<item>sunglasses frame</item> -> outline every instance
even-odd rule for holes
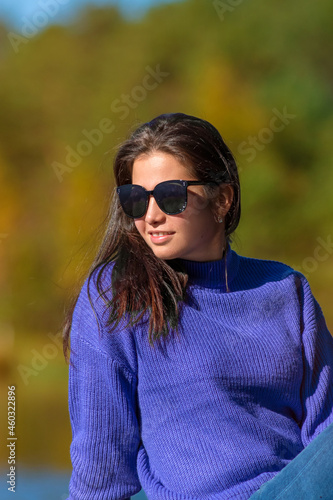
[[[125,184],[116,188],[119,199],[120,204],[126,216],[127,216],[133,219],[138,219],[142,217],[146,214],[148,208],[149,200],[150,196],[153,196],[158,206],[162,212],[168,215],[177,215],[181,213],[186,209],[187,205],[187,187],[193,185],[207,185],[211,184],[218,185],[218,183],[214,181],[209,181],[205,182],[199,181],[175,180],[169,180],[167,181],[163,181],[155,186],[153,190],[147,190],[142,186],[135,184]],[[182,209],[176,212],[167,212],[160,206],[159,202],[156,198],[154,192],[159,185],[164,184],[168,184],[171,183],[180,183],[185,189],[185,196],[184,203]],[[146,195],[145,206],[145,210],[143,214],[139,216],[133,216],[126,213],[121,202],[120,197],[121,188],[127,186],[137,186],[144,190]]]

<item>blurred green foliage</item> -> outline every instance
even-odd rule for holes
[[[144,17],[131,21],[123,18],[115,7],[84,9],[73,23],[63,26],[48,26],[31,37],[15,38],[19,33],[6,26],[0,26],[0,188],[1,192],[0,237],[1,272],[0,279],[0,306],[3,353],[1,360],[2,372],[20,385],[21,409],[31,416],[26,419],[34,429],[32,414],[27,408],[33,403],[42,419],[44,407],[54,431],[50,437],[47,424],[41,434],[48,437],[49,462],[70,464],[65,442],[70,440],[69,423],[65,424],[66,416],[54,420],[54,404],[50,394],[59,394],[59,409],[64,407],[66,371],[61,352],[38,375],[30,377],[27,389],[16,369],[20,362],[30,367],[33,356],[31,349],[41,350],[48,341],[45,334],[58,330],[74,286],[78,289],[98,245],[109,200],[113,189],[112,158],[118,145],[137,124],[164,112],[183,112],[206,118],[217,127],[235,154],[240,170],[242,190],[242,216],[234,247],[239,253],[255,257],[282,260],[305,273],[322,307],[332,332],[333,314],[330,302],[333,279],[333,259],[329,244],[332,232],[333,200],[331,189],[333,181],[333,151],[332,142],[333,118],[333,33],[331,26],[333,3],[329,0],[308,1],[258,0],[235,2],[190,0],[151,9]],[[64,428],[63,457],[59,451],[59,436]],[[33,456],[39,461],[46,452],[39,448]],[[29,456],[22,442],[23,458]],[[7,352],[13,356],[9,366]],[[27,437],[26,448],[33,444]]]

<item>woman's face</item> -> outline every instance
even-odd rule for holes
[[[188,196],[187,206],[184,211],[176,215],[167,215],[159,208],[153,196],[150,197],[147,211],[144,216],[135,220],[136,228],[157,257],[165,260],[177,258],[199,261],[217,260],[222,258],[222,251],[225,245],[224,230],[224,223],[216,223],[204,191],[204,186],[189,186],[187,190]],[[133,164],[132,183],[143,186],[147,190],[153,190],[155,186],[161,182],[169,180],[197,180],[184,165],[171,155],[159,151],[138,157]]]

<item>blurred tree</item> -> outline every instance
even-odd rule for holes
[[[217,126],[235,154],[240,167],[243,211],[237,242],[242,254],[283,260],[305,272],[304,259],[311,258],[320,238],[326,242],[330,237],[333,206],[331,187],[333,180],[331,135],[333,127],[332,63],[333,35],[331,24],[333,5],[330,0],[307,1],[257,0],[232,5],[227,2],[189,0],[152,8],[143,18],[126,20],[115,7],[87,8],[66,26],[48,26],[14,49],[7,34],[13,29],[0,24],[0,182],[1,197],[0,226],[1,244],[0,309],[6,330],[14,329],[28,356],[35,333],[44,342],[46,332],[58,330],[73,284],[79,287],[101,238],[102,224],[113,189],[112,160],[117,146],[134,126],[161,113],[180,111],[204,117]],[[328,253],[326,261],[317,262],[309,276],[331,326],[333,322],[328,291],[333,279],[333,256]],[[145,78],[153,72],[164,75],[148,88],[144,86]],[[272,127],[279,115],[279,131]]]

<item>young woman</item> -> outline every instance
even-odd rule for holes
[[[70,332],[69,406],[73,437],[71,452],[73,470],[70,485],[70,500],[126,499],[143,489],[149,500],[296,499],[333,498],[333,342],[320,309],[304,276],[282,263],[243,257],[231,249],[231,236],[240,219],[240,190],[236,164],[230,151],[215,128],[206,121],[180,113],[162,115],[139,127],[120,148],[114,162],[116,187],[110,210],[109,223],[103,241],[65,329],[64,348],[67,353]]]

